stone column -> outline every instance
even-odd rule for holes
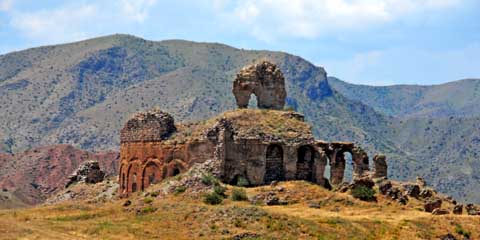
[[[343,154],[340,153],[338,149],[334,149],[334,154],[332,154],[330,167],[331,167],[330,171],[331,171],[330,181],[332,185],[337,185],[342,183],[343,181],[344,174],[345,168],[345,160]]]
[[[325,186],[325,181],[324,174],[327,162],[327,158],[325,153],[320,149],[316,149],[315,153],[314,164],[314,173],[313,171],[314,177],[315,183],[316,183],[322,186]]]
[[[375,167],[374,177],[377,178],[386,178],[388,173],[387,170],[388,166],[387,168],[386,156],[382,154],[376,154],[373,159]]]
[[[367,154],[364,150],[359,147],[354,147],[352,150],[353,173],[353,179],[357,179],[355,178],[360,177],[364,174],[364,172],[369,170],[369,159]]]
[[[284,148],[284,161],[285,179],[288,180],[294,180],[296,175],[297,170],[296,166],[297,158],[296,147],[294,146],[286,145]]]

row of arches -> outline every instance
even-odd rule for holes
[[[182,160],[178,159],[173,160],[166,164],[161,164],[159,160],[153,159],[142,165],[138,160],[133,160],[126,166],[122,165],[120,169],[120,184],[121,192],[125,194],[128,193],[136,192],[140,190],[142,191],[147,188],[152,184],[155,184],[168,177],[172,177],[177,175],[186,171],[187,167],[186,163]]]
[[[354,170],[353,155],[350,151],[342,151],[332,156],[336,159],[332,162],[328,156],[326,158],[326,162],[322,178],[323,177],[327,179],[332,179],[332,174],[334,178],[341,178],[340,181],[351,181],[353,177],[352,174]],[[264,182],[268,184],[273,181],[280,181],[285,180],[284,167],[283,169],[284,153],[282,146],[278,144],[272,144],[267,147],[266,154],[266,160]],[[309,145],[304,145],[297,148],[296,170],[295,179],[315,182],[315,167],[314,167],[316,151],[314,147]]]
[[[284,157],[284,152],[282,147],[278,144],[272,144],[267,147],[266,154],[266,160],[264,180],[265,183],[269,183],[273,181],[280,181],[285,180],[285,176],[283,167]],[[296,173],[295,179],[301,180],[314,181],[314,172],[313,167],[314,163],[315,151],[313,147],[308,145],[305,145],[298,148],[297,152]]]

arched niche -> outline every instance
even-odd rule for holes
[[[297,167],[296,178],[298,180],[303,180],[312,181],[313,177],[313,166],[315,154],[315,151],[313,147],[309,145],[304,145],[300,147],[299,147],[297,151],[297,160],[296,169]]]
[[[142,175],[141,174],[140,164],[135,160],[133,161],[135,162],[130,163],[128,168],[127,175],[127,181],[126,179],[127,184],[126,188],[127,192],[131,193],[132,192],[136,192],[139,188],[139,184],[138,186],[139,181],[138,176]]]
[[[142,190],[148,188],[151,184],[155,184],[161,181],[162,179],[162,174],[160,168],[156,162],[152,161],[150,161],[145,165],[142,176],[143,181],[142,182]]]
[[[266,154],[266,160],[265,169],[264,182],[268,184],[272,182],[273,181],[279,181],[284,180],[283,159],[284,154],[283,153],[283,149],[280,145],[276,144],[272,144],[267,147]]]
[[[173,160],[172,160],[167,164],[165,169],[166,171],[163,175],[166,177],[172,177],[185,172],[188,168],[188,166],[183,160],[179,159],[175,159]]]

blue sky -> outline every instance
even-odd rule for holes
[[[480,78],[480,1],[476,0],[246,0],[200,0],[196,1],[178,0],[69,0],[0,0],[0,54],[32,47],[76,41],[93,37],[118,33],[132,34],[150,40],[179,39],[207,42],[221,42],[238,48],[278,50],[298,55],[326,69],[328,74],[352,83],[376,85],[407,84],[436,84],[466,78]]]

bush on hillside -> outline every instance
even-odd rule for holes
[[[376,193],[374,189],[369,188],[363,185],[356,185],[351,191],[352,196],[358,199],[365,201],[372,201],[376,200],[375,193]]]
[[[214,191],[215,192],[207,193],[204,196],[203,202],[207,204],[213,205],[217,205],[223,202],[223,197]]]
[[[233,188],[231,197],[233,201],[244,201],[248,200],[248,198],[245,189],[241,188]]]

